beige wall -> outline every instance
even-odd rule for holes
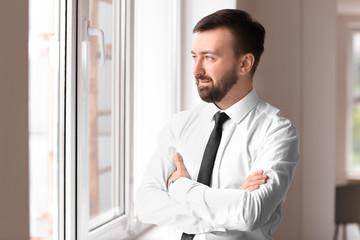
[[[264,0],[250,1],[238,0],[238,7],[250,11],[255,18],[262,22],[267,30],[265,52],[255,76],[255,87],[260,97],[268,101],[282,110],[285,116],[291,119],[299,131],[301,142],[301,152],[300,163],[297,169],[283,209],[283,218],[273,238],[277,240],[285,239],[308,239],[312,240],[331,239],[333,231],[334,207],[335,165],[335,149],[336,129],[335,125],[336,105],[336,1],[321,0],[317,1],[307,0],[274,0],[270,1]]]
[[[301,217],[302,239],[330,239],[333,233],[334,219],[334,201],[336,137],[336,68],[337,64],[336,59],[336,0],[321,0],[317,1],[307,0],[303,0],[302,14],[302,70],[303,93],[302,100],[302,162],[301,199],[302,213]]]
[[[0,27],[1,31],[0,40],[0,239],[9,240],[29,239],[29,229],[28,174],[28,69],[27,50],[28,36],[28,0],[2,0],[0,3]]]
[[[257,1],[252,4],[251,10],[258,20],[262,22],[267,31],[265,49],[259,70],[254,79],[255,87],[260,97],[268,101],[272,104],[280,109],[286,117],[290,118],[297,128],[300,135],[300,140],[302,137],[302,103],[301,54],[301,22],[300,1],[285,1],[277,0],[272,2],[264,1]],[[283,217],[280,225],[274,235],[274,239],[301,239],[301,170],[302,158],[300,164],[297,168],[295,174],[291,187],[287,195],[287,200],[283,209]]]

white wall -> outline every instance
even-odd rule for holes
[[[29,208],[28,157],[28,62],[27,58],[28,42],[28,0],[6,0],[0,2],[0,27],[1,31],[0,46],[0,239],[29,239]]]
[[[134,116],[134,154],[135,190],[139,186],[141,178],[154,151],[157,143],[157,137],[161,129],[169,118],[176,112],[176,103],[173,96],[175,96],[177,91],[176,86],[177,79],[172,76],[177,70],[173,68],[175,59],[173,49],[176,44],[174,40],[174,27],[176,22],[174,1],[162,0],[135,0],[134,30],[134,78],[133,82],[134,86],[134,106],[133,110]]]

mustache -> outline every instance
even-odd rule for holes
[[[202,80],[213,81],[211,77],[206,75],[196,75],[195,78],[197,80]]]

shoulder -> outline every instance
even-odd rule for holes
[[[177,126],[183,126],[190,123],[198,118],[204,116],[202,115],[208,111],[210,107],[208,103],[202,103],[190,109],[179,112],[174,115],[170,120],[170,122]]]
[[[279,109],[266,102],[260,99],[255,109],[256,113],[255,114],[255,120],[258,122],[262,122],[263,130],[268,134],[281,133],[284,137],[289,136],[295,137],[297,138],[298,133],[295,126],[294,125],[290,120],[283,115]]]
[[[175,136],[179,136],[183,133],[182,132],[199,124],[206,119],[211,115],[212,108],[211,104],[207,103],[200,103],[200,104],[190,109],[176,113],[170,120],[168,123],[168,125]]]

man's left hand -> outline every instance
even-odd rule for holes
[[[185,166],[183,162],[182,155],[181,157],[180,153],[176,152],[174,156],[175,166],[176,164],[176,169],[169,178],[167,182],[167,186],[169,187],[170,183],[176,180],[181,177],[183,177],[190,178],[190,177]]]

